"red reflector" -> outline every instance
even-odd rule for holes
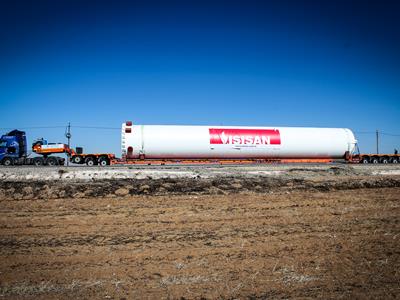
[[[134,147],[130,146],[128,148],[128,153],[132,153],[133,152],[133,148]]]
[[[126,126],[132,126],[132,121],[127,121],[126,124]]]
[[[131,128],[125,128],[125,133],[131,133]]]

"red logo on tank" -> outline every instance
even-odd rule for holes
[[[281,145],[280,131],[276,129],[237,129],[209,128],[210,140],[210,144],[221,144],[244,145]]]

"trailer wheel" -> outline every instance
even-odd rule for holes
[[[369,161],[368,157],[364,157],[361,161],[361,163],[366,164],[370,163],[369,162]]]
[[[400,161],[395,157],[394,156],[391,160],[391,163],[396,164]]]
[[[13,160],[14,159],[7,157],[2,160],[2,164],[5,166],[9,166],[13,165]]]
[[[33,163],[34,161],[34,165],[36,166],[40,166],[44,165],[44,159],[41,157],[35,157]]]
[[[83,163],[83,160],[82,156],[73,156],[71,160],[73,162],[71,163],[79,164]]]
[[[102,167],[109,165],[109,161],[108,158],[104,157],[100,157],[98,162],[100,166],[104,166]]]
[[[95,165],[96,163],[96,162],[95,158],[91,157],[87,157],[85,161],[88,167],[89,165],[90,167]]]
[[[381,163],[386,164],[390,163],[389,162],[389,159],[387,157],[383,157],[381,160]]]
[[[54,166],[58,165],[58,162],[56,158],[54,157],[48,157],[46,161],[46,164],[50,166]]]
[[[377,157],[373,157],[371,160],[371,163],[376,164],[380,163],[379,162],[379,159]]]
[[[65,159],[63,158],[58,157],[57,161],[58,159],[58,165],[63,166],[64,166]]]

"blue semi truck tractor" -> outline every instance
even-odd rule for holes
[[[34,165],[38,166],[43,165],[64,165],[65,158],[54,156],[44,155],[33,157],[29,157],[27,149],[27,144],[26,135],[24,131],[14,130],[0,137],[0,163],[5,166],[18,165]],[[37,142],[34,142],[33,147]]]

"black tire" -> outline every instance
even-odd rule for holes
[[[2,164],[5,166],[9,166],[13,165],[14,162],[12,158],[7,157],[2,160]]]
[[[108,158],[106,157],[100,157],[98,161],[98,163],[99,165],[104,167],[105,166],[109,165],[110,164]]]
[[[83,163],[83,159],[82,156],[76,155],[78,156],[73,156],[71,160],[73,164],[74,163],[77,164],[81,164]]]
[[[374,164],[378,164],[379,162],[379,158],[377,157],[372,157],[371,159],[371,163]]]
[[[44,165],[44,159],[41,157],[35,157],[33,161],[35,166],[40,166]]]
[[[46,164],[49,166],[54,166],[58,165],[58,160],[54,157],[48,157],[46,161]]]
[[[395,157],[394,156],[391,160],[391,163],[395,164],[399,163],[399,159]]]
[[[94,157],[87,157],[85,161],[86,165],[91,167],[92,166],[93,166],[97,163]]]
[[[361,163],[364,164],[368,164],[370,162],[368,157],[364,157],[363,159],[362,157]]]
[[[388,164],[389,162],[389,158],[385,157],[383,157],[380,162],[383,164]]]

